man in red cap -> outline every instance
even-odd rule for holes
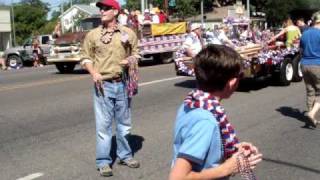
[[[117,17],[121,9],[117,1],[113,0],[102,0],[95,5],[100,9],[102,25],[90,31],[85,37],[81,51],[81,63],[86,70],[90,73],[94,83],[93,97],[96,126],[96,166],[102,176],[112,176],[113,174],[110,166],[113,160],[110,155],[112,135],[112,122],[115,121],[116,125],[116,129],[117,155],[120,160],[120,164],[125,165],[131,168],[139,168],[139,162],[133,159],[132,151],[128,142],[128,138],[130,134],[131,124],[131,114],[130,107],[131,98],[133,94],[132,89],[132,84],[136,83],[135,78],[131,78],[132,73],[137,72],[137,61],[139,57],[138,46],[137,47],[138,39],[134,32],[130,29],[117,23]]]

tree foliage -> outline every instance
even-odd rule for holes
[[[250,3],[255,7],[256,11],[262,11],[266,13],[267,22],[272,25],[274,26],[276,25],[280,25],[284,20],[292,15],[292,12],[296,10],[305,10],[310,11],[315,10],[320,8],[319,0],[268,0],[251,0]],[[300,14],[301,17],[305,16],[303,15],[305,14]]]
[[[296,2],[296,8],[299,9],[315,9],[319,10],[320,9],[320,5],[319,0],[295,0]]]
[[[284,20],[288,18],[289,16],[290,11],[292,11],[296,5],[296,2],[294,1],[282,0],[268,0],[267,4],[266,2],[266,7],[267,21],[273,25],[279,24]]]
[[[126,4],[125,8],[132,10],[139,10],[141,6],[140,0],[127,0],[127,4]]]
[[[48,4],[43,2],[39,0],[23,0],[19,3],[14,4],[14,19],[15,23],[16,41],[20,45],[24,40],[25,39],[32,35],[40,33],[39,30],[40,29],[47,23],[47,15],[49,11]]]
[[[196,2],[193,0],[176,0],[176,4],[174,16],[179,18],[182,19],[198,14],[197,9],[196,11],[195,4]]]

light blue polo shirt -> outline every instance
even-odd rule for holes
[[[174,132],[174,141],[172,166],[173,166],[177,158],[183,158],[191,162],[193,171],[199,172],[203,169],[207,169],[209,168],[218,166],[222,162],[223,158],[223,154],[221,138],[219,127],[218,123],[215,118],[210,111],[198,108],[194,109],[191,109],[181,104],[177,114],[175,127]]]

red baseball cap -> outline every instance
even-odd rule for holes
[[[120,11],[121,9],[120,5],[119,4],[116,0],[102,0],[96,3],[97,8],[98,7],[105,6],[109,6]]]

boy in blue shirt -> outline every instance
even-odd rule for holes
[[[229,98],[236,89],[242,74],[241,71],[242,63],[240,55],[232,49],[226,46],[218,45],[209,45],[196,56],[194,63],[195,72],[198,88],[190,93],[185,99],[178,111],[176,120],[174,136],[174,152],[171,171],[169,180],[190,179],[227,179],[231,175],[246,170],[252,174],[247,174],[254,179],[254,176],[251,170],[262,160],[262,156],[256,147],[249,143],[239,143],[234,130],[228,119],[220,102],[222,99]]]

